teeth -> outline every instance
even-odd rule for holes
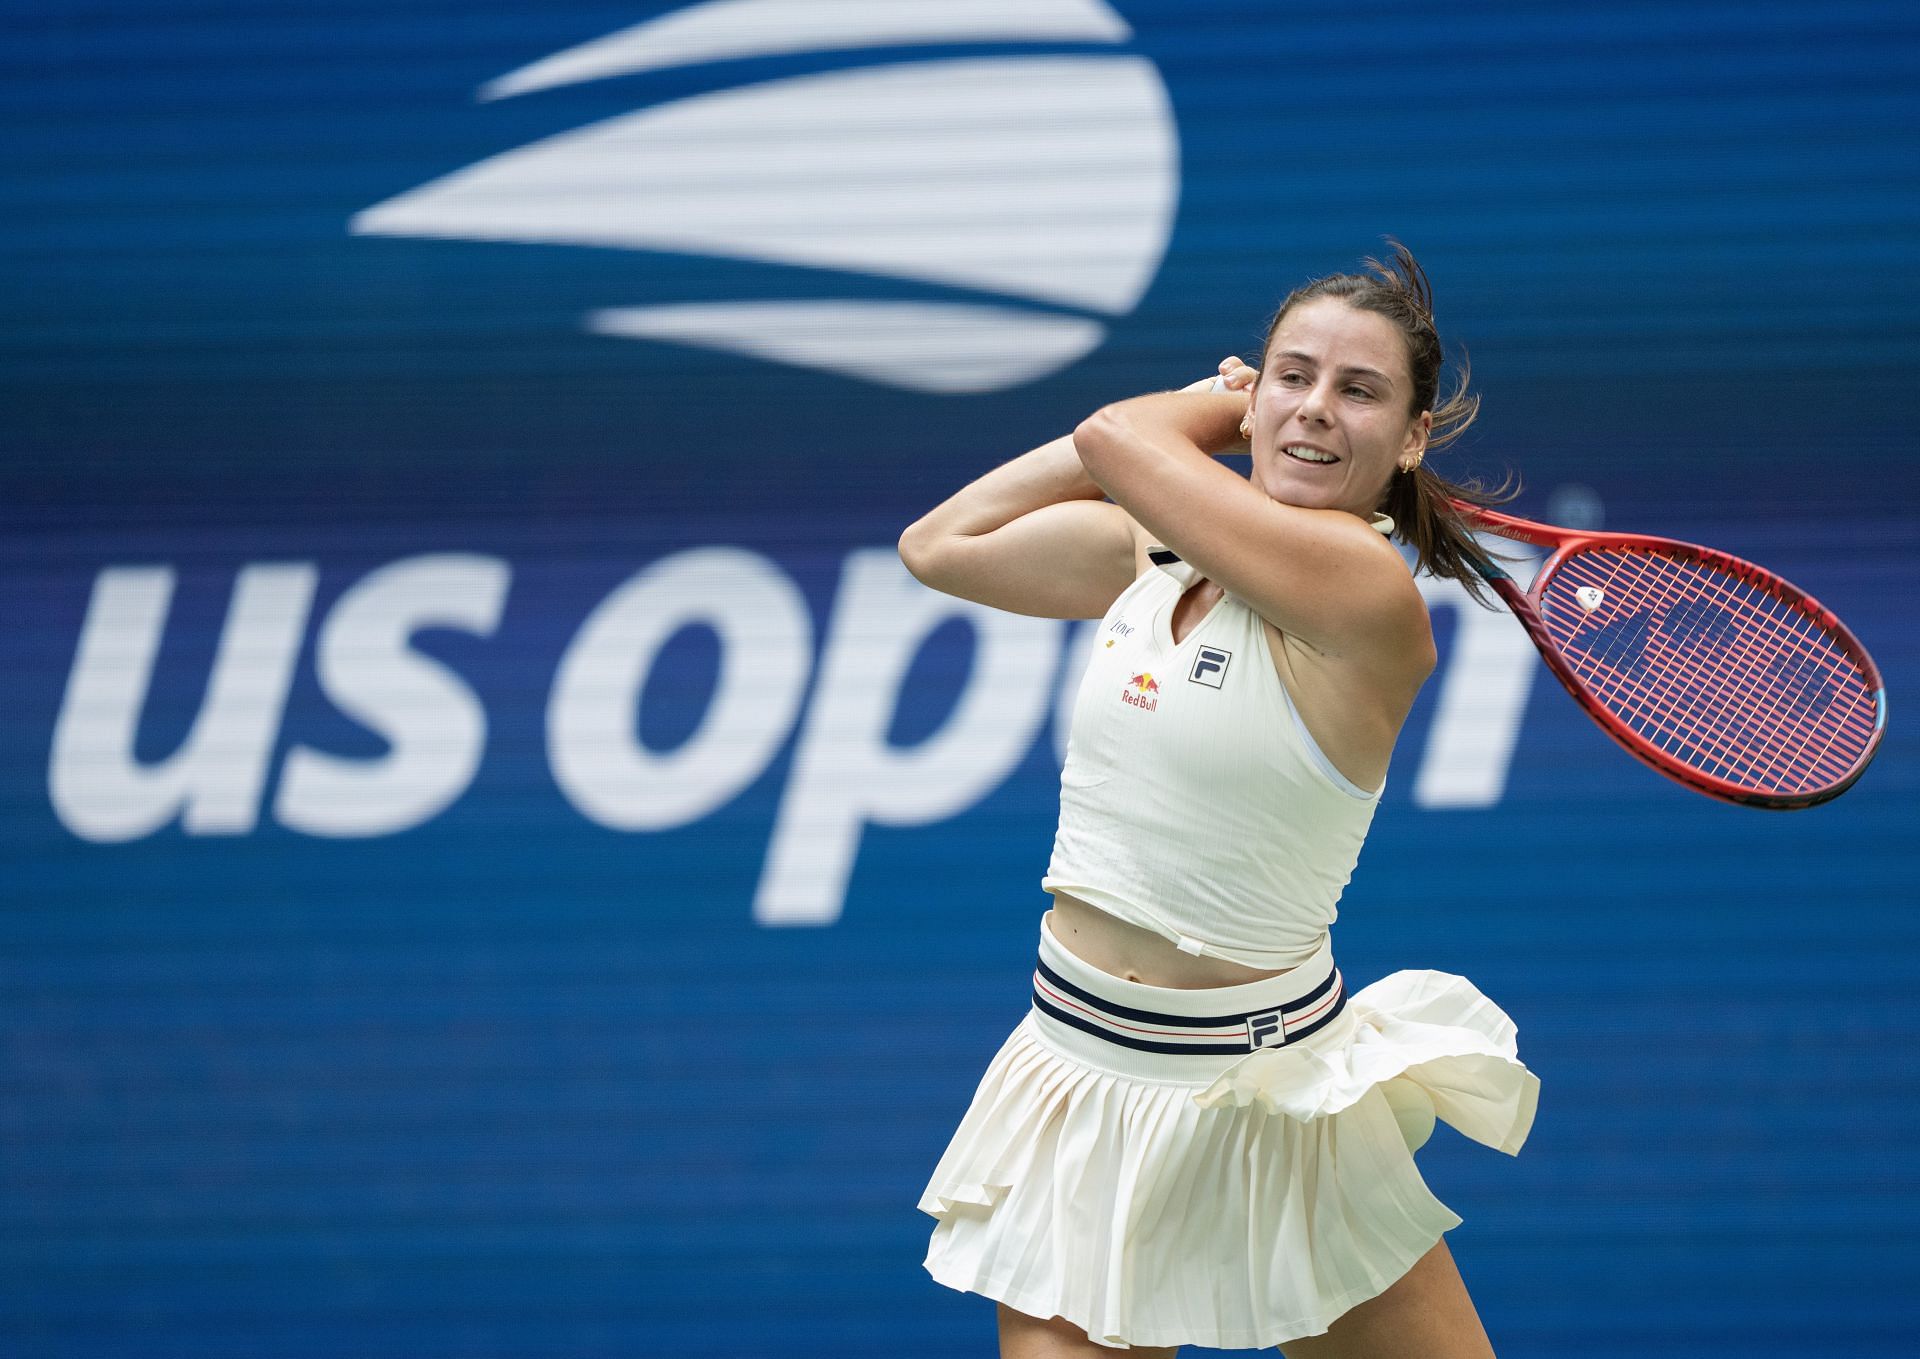
[[[1307,446],[1286,446],[1283,451],[1290,456],[1307,461],[1321,463],[1331,463],[1338,460],[1330,454],[1322,453]]]

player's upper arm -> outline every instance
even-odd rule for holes
[[[1053,618],[1099,618],[1135,578],[1139,527],[1122,507],[1105,501],[1076,499],[1042,506],[984,534],[962,535],[927,530],[923,520],[905,530],[898,544],[902,559],[915,577],[936,590],[1014,613]]]
[[[1283,632],[1330,656],[1383,661],[1404,668],[1419,668],[1432,650],[1425,606],[1398,553],[1360,517],[1342,511],[1300,507],[1273,500],[1247,479],[1200,453],[1158,448],[1109,407],[1076,430],[1076,443],[1090,473],[1137,521],[1150,540],[1164,544],[1221,587],[1239,596]]]

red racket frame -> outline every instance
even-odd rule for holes
[[[1737,804],[1775,810],[1796,810],[1829,801],[1853,785],[1877,752],[1886,723],[1886,698],[1881,673],[1861,643],[1832,611],[1775,573],[1724,552],[1659,536],[1571,530],[1521,519],[1465,502],[1450,502],[1473,526],[1552,551],[1536,572],[1531,588],[1525,592],[1497,566],[1479,571],[1526,630],[1551,671],[1587,714],[1624,749],[1663,775],[1714,798]],[[1767,793],[1691,768],[1659,750],[1603,705],[1575,672],[1551,637],[1539,608],[1545,586],[1564,561],[1578,552],[1591,548],[1657,549],[1664,555],[1700,561],[1802,605],[1811,618],[1832,633],[1870,682],[1875,704],[1874,728],[1855,763],[1835,782],[1822,788],[1794,793]]]

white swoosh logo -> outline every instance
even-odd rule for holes
[[[792,0],[719,0],[679,11],[553,55],[491,81],[481,89],[481,98],[490,100],[584,81],[723,60],[867,46],[1026,40],[1125,42],[1132,32],[1121,16],[1099,0],[975,0],[944,6],[904,0],[835,0],[831,3],[796,3]]]
[[[1178,147],[1168,94],[1149,61],[1120,54],[1007,56],[856,69],[718,91],[603,121],[490,158],[358,213],[350,228],[361,234],[514,241],[697,253],[903,279],[997,294],[978,303],[776,299],[600,310],[588,319],[597,333],[674,341],[767,357],[921,391],[985,391],[1031,380],[1089,352],[1106,334],[1101,319],[1130,312],[1155,276],[1171,233],[1178,192]],[[757,42],[847,38],[866,4],[720,0],[528,66],[501,80],[527,89],[635,69],[645,56],[719,50],[716,11],[778,10],[804,20]],[[906,30],[951,36],[958,21],[937,13],[893,16],[888,42]],[[1037,5],[1051,23],[1099,21],[1104,5]],[[640,45],[636,36],[677,22],[677,45]],[[983,6],[974,31],[1012,22],[998,3]],[[1017,298],[1097,315],[1056,315],[1019,306]]]
[[[837,300],[821,302],[753,302],[689,304],[598,311],[588,318],[588,328],[598,333],[663,340],[762,357],[927,392],[960,393],[1001,389],[1057,367],[1063,354],[1078,356],[1096,347],[1106,329],[1094,319],[967,304]]]

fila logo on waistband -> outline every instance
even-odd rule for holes
[[[1231,659],[1231,653],[1221,648],[1203,645],[1199,648],[1191,671],[1188,677],[1190,681],[1218,689],[1222,688],[1228,665]]]
[[[1251,1049],[1282,1046],[1287,1042],[1283,1012],[1275,1010],[1266,1013],[1248,1016],[1247,1020],[1248,1042]]]

